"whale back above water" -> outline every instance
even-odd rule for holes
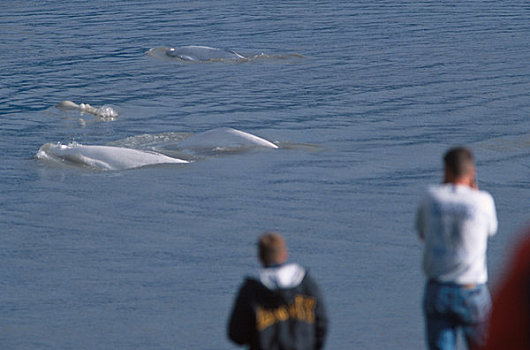
[[[263,52],[256,53],[254,54],[244,55],[229,49],[223,49],[205,46],[184,46],[173,48],[165,47],[154,47],[149,49],[145,54],[158,59],[197,63],[222,62],[240,63],[261,60],[287,60],[304,58],[304,56],[298,53],[276,54],[267,54]]]
[[[276,149],[280,147],[267,140],[252,134],[231,128],[224,127],[226,128],[217,128],[191,136],[175,145],[175,148],[191,151],[195,153],[204,153],[243,150],[256,147]]]
[[[144,151],[121,147],[107,146],[92,146],[73,143],[67,145],[47,143],[40,148],[36,156],[39,159],[91,168],[101,170],[123,170],[158,164],[179,164],[188,163],[188,161],[171,157],[155,152]]]
[[[226,49],[222,49],[204,46],[184,46],[182,47],[174,48],[170,48],[166,51],[166,55],[172,58],[175,58],[187,61],[204,61],[227,60],[238,60],[247,59],[244,56],[234,51]]]
[[[36,158],[60,164],[66,164],[94,169],[116,171],[160,164],[178,164],[189,163],[189,161],[179,158],[192,159],[194,154],[201,156],[205,155],[248,150],[254,148],[264,148],[275,149],[280,148],[273,143],[255,135],[231,128],[218,128],[191,136],[183,140],[178,141],[170,147],[165,147],[163,153],[113,145],[113,146],[86,145],[71,143],[67,145],[48,143],[43,145],[36,154]],[[172,157],[162,153],[170,154],[171,149],[177,150],[178,154]]]

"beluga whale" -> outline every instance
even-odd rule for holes
[[[110,171],[123,170],[161,164],[184,164],[189,162],[185,160],[174,158],[155,152],[132,149],[123,147],[82,145],[74,142],[67,145],[47,143],[42,146],[36,155],[37,159],[45,160],[61,164],[66,164],[99,170],[105,170]]]
[[[265,139],[243,131],[227,127],[222,127],[203,132],[189,137],[173,146],[173,147],[182,151],[202,154],[228,152],[244,151],[254,148],[264,148],[275,149],[279,148],[277,145]]]
[[[77,104],[71,101],[65,100],[56,105],[57,108],[67,110],[77,110],[83,113],[87,113],[92,115],[96,117],[100,121],[111,121],[115,120],[118,114],[112,107],[104,105],[104,106],[96,108],[88,104],[83,103]]]
[[[257,54],[243,54],[230,49],[218,48],[206,46],[190,45],[191,46],[171,47],[155,47],[150,49],[145,53],[148,55],[160,59],[173,60],[196,63],[219,62],[246,62],[258,60],[271,59],[280,60],[296,58],[304,58],[304,56],[296,53],[282,54],[266,54],[262,52]]]
[[[146,54],[154,57],[189,62],[201,63],[210,62],[238,62],[251,60],[251,58],[230,49],[225,49],[206,46],[198,46],[190,45],[192,46],[170,47],[171,48],[163,47],[159,47],[151,48]]]
[[[157,135],[141,135],[110,143],[112,145],[85,145],[74,142],[69,144],[53,143],[47,143],[41,146],[35,158],[59,164],[70,165],[99,170],[116,171],[162,164],[186,164],[213,155],[241,152],[257,148],[272,149],[279,149],[278,145],[261,137],[233,128],[224,127],[210,130],[187,137],[183,139],[180,134],[174,142],[168,143],[167,139],[171,138],[170,134],[163,134],[158,145],[150,141],[158,139]]]
[[[205,46],[184,46],[182,47],[174,48],[170,48],[166,50],[166,55],[172,58],[175,58],[186,61],[212,61],[235,60],[244,60],[248,58],[232,50],[228,49],[224,49],[216,48]]]

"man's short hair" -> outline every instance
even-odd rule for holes
[[[468,148],[464,147],[455,147],[446,152],[444,158],[444,164],[446,169],[450,171],[452,175],[456,177],[460,177],[469,173],[473,169],[474,163],[473,154]]]
[[[274,265],[280,263],[280,261],[287,248],[284,239],[279,233],[271,231],[267,231],[261,235],[258,241],[258,255],[263,265],[267,266]]]

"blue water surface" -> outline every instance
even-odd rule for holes
[[[414,211],[424,187],[441,180],[441,155],[451,145],[468,144],[476,154],[480,187],[493,193],[501,226],[489,245],[490,280],[498,280],[519,230],[529,219],[530,175],[530,7],[526,1],[255,1],[55,1],[5,0],[0,3],[0,100],[2,161],[0,165],[0,348],[8,349],[236,349],[226,338],[225,326],[236,291],[245,275],[256,272],[255,240],[263,230],[275,229],[286,235],[291,259],[308,267],[323,289],[331,321],[327,349],[423,349],[421,246],[413,230]],[[128,138],[165,133],[196,133],[219,127],[234,127],[291,147],[215,156],[184,166],[163,166],[108,172],[51,164],[34,159],[44,143],[103,145]],[[205,45],[266,57],[246,62],[188,63],[146,55],[151,48]],[[89,115],[55,108],[63,100],[115,108],[120,113],[116,121],[99,121]]]

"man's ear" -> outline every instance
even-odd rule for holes
[[[477,177],[476,168],[473,166],[470,173],[470,182],[469,186],[475,189],[478,189]]]
[[[287,261],[288,259],[289,253],[287,249],[285,249],[282,254],[281,260],[282,259],[281,263],[283,263]]]

